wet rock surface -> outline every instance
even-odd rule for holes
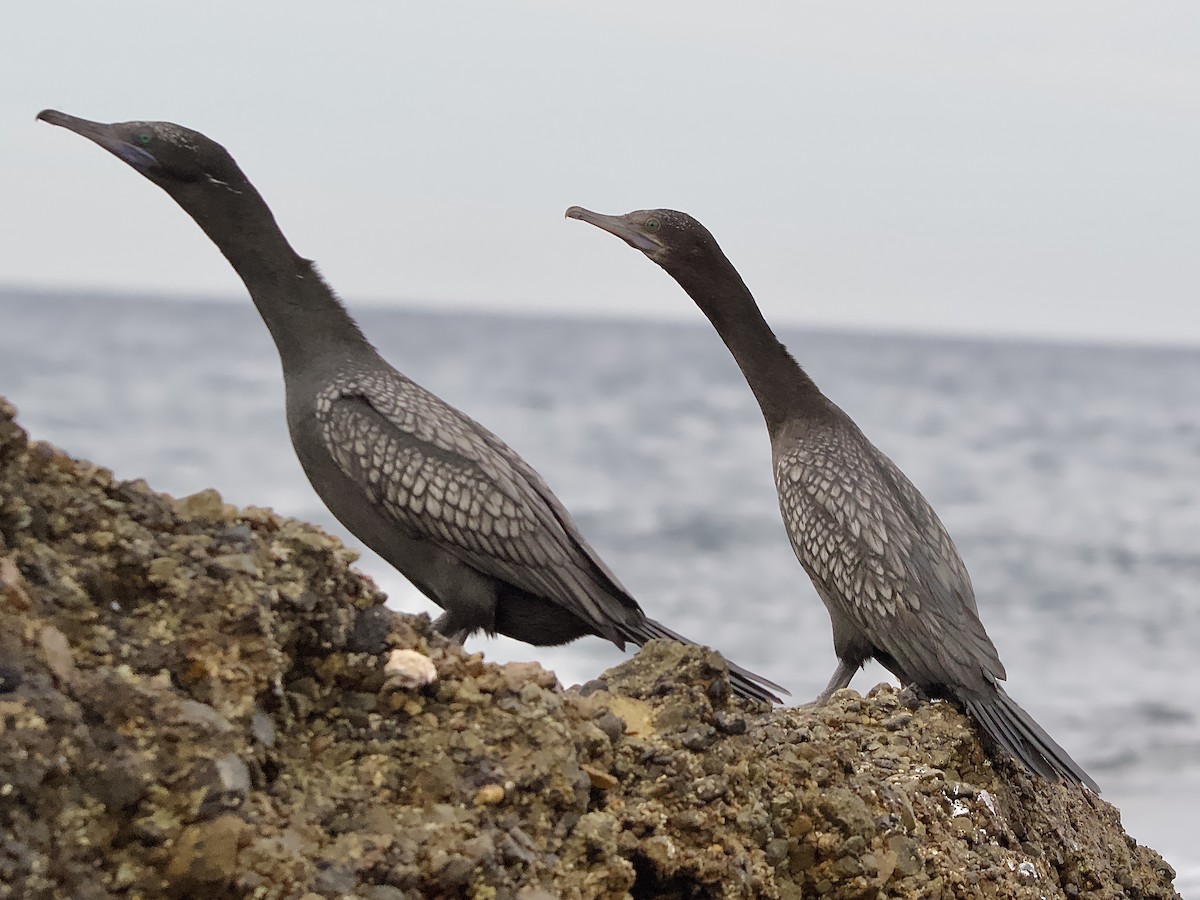
[[[371,582],[349,568],[354,555],[320,530],[261,509],[229,507],[211,490],[178,501],[27,438],[0,398],[0,898],[219,897],[513,898],[924,897],[1176,897],[1168,864],[1124,834],[1116,809],[1074,787],[1044,783],[984,755],[968,722],[948,705],[915,703],[883,686],[864,698],[844,690],[826,708],[771,710],[731,699],[723,663],[714,653],[657,643],[583,688],[565,691],[537,664],[491,665],[432,634],[428,619],[392,613]]]

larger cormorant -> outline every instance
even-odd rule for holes
[[[536,645],[562,644],[587,634],[602,636],[623,649],[625,640],[640,645],[656,637],[691,643],[649,618],[585,540],[563,506],[535,471],[495,435],[394,369],[376,351],[310,261],[295,254],[259,193],[223,147],[196,131],[166,122],[96,123],[46,109],[37,118],[89,138],[166,191],[204,230],[242,279],[275,341],[282,362],[289,432],[301,465],[316,491],[337,519],[443,609],[436,630],[460,642],[473,632],[499,633]],[[741,696],[774,701],[771,683],[731,663],[731,685]]]

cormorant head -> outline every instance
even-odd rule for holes
[[[686,213],[668,209],[639,210],[618,216],[599,214],[578,206],[572,206],[566,212],[565,216],[589,223],[620,238],[668,271],[699,267],[714,256],[723,257],[711,233],[698,221]]]
[[[60,126],[87,138],[110,152],[165,190],[184,206],[189,195],[196,193],[211,195],[213,186],[224,188],[236,195],[246,191],[250,184],[229,153],[220,145],[196,131],[169,122],[139,121],[104,124],[82,119],[54,110],[43,110],[36,118],[50,124]]]

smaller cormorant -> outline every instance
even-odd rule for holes
[[[737,362],[761,408],[770,438],[775,479],[783,519],[795,553],[830,614],[838,666],[817,704],[845,686],[868,658],[875,658],[906,684],[959,703],[994,741],[1034,772],[1053,780],[1061,777],[1099,791],[1095,782],[1001,687],[1007,674],[980,620],[970,578],[950,536],[930,505],[894,463],[871,443],[851,419],[818,389],[769,327],[745,283],[708,230],[690,215],[672,210],[638,210],[622,216],[603,215],[575,206],[566,215],[601,228],[643,253],[676,280],[709,319]]]

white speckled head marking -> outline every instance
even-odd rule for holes
[[[154,141],[170,144],[194,153],[204,137],[196,132],[173,123],[161,121],[130,121],[122,123],[116,123],[111,127],[135,135],[147,134],[151,135]]]

